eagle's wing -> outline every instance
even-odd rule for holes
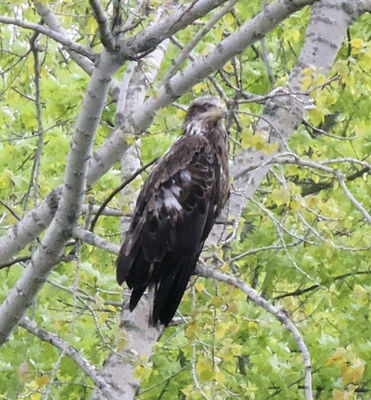
[[[184,136],[177,140],[168,152],[150,173],[138,197],[134,215],[117,261],[117,279],[120,284],[125,280],[133,290],[130,302],[130,309],[133,310],[148,285],[155,285],[155,295],[152,319],[154,324],[159,320],[166,325],[170,322],[180,302],[190,277],[196,264],[204,242],[219,211],[219,179],[220,167],[209,141],[202,134],[192,136]]]

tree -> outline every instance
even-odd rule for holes
[[[1,209],[0,266],[1,279],[0,334],[0,390],[5,398],[52,398],[139,399],[224,399],[235,398],[258,399],[369,399],[371,374],[369,362],[370,248],[370,79],[371,49],[369,31],[371,4],[370,0],[221,1],[148,2],[112,1],[17,2],[1,3],[1,97],[0,164]],[[228,207],[210,236],[199,267],[171,328],[147,327],[148,302],[143,301],[133,314],[128,313],[115,280],[114,266],[120,240],[148,165],[166,150],[179,133],[186,105],[203,93],[218,94],[227,102],[229,113],[232,188]],[[121,199],[111,194],[118,185],[122,190]]]

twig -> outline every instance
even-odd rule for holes
[[[348,158],[342,158],[332,159],[328,160],[320,161],[320,163],[326,165],[324,164],[341,163],[345,163],[343,162],[358,164],[370,170],[371,170],[371,164],[365,162],[354,158],[346,157]]]
[[[279,250],[284,248],[284,246],[282,245],[269,245],[271,246],[260,247],[262,248],[251,249],[229,259],[228,262],[233,262],[245,257],[246,257],[252,254],[255,254],[261,251],[272,250]],[[286,247],[290,247],[299,245],[303,241],[301,240],[294,241],[296,242],[286,244]]]
[[[97,331],[101,339],[103,344],[112,352],[116,354],[119,354],[110,344],[105,337],[99,325],[99,321],[95,312],[93,308],[80,297],[79,299],[80,301],[86,308],[90,313],[92,317]]]
[[[282,230],[294,237],[307,243],[313,244],[314,243],[304,238],[301,238],[293,233],[287,230],[274,216],[268,209],[261,204],[257,202],[252,198],[249,200],[254,203],[260,209],[265,212],[272,221],[275,227],[285,252],[288,258],[291,262],[296,270],[300,272],[303,275],[314,283],[319,284],[312,277],[299,266],[289,252],[285,241],[282,232]]]
[[[96,223],[99,217],[106,206],[112,199],[119,192],[130,183],[141,173],[153,164],[159,159],[157,158],[156,158],[151,161],[142,167],[137,170],[134,174],[123,182],[110,194],[102,204],[96,214],[91,223],[89,231],[93,232]]]
[[[101,40],[103,45],[110,50],[115,50],[115,41],[113,36],[110,31],[108,24],[108,20],[103,9],[102,5],[99,0],[88,0],[91,6],[98,24],[100,35]]]
[[[31,259],[31,255],[27,255],[29,256],[25,256],[12,259],[4,263],[0,264],[0,270],[6,268],[7,268],[15,264],[20,262],[24,262],[29,260]]]
[[[247,285],[243,280],[232,277],[215,270],[201,267],[202,266],[197,265],[195,272],[197,275],[208,278],[212,278],[226,283],[242,290],[249,297],[247,298],[273,315],[290,331],[300,350],[303,356],[304,372],[304,377],[305,381],[304,388],[306,400],[313,400],[312,389],[311,364],[310,359],[310,354],[304,341],[299,331],[283,309],[280,310],[271,304],[269,302],[259,295],[259,293]]]
[[[94,381],[97,386],[104,394],[110,399],[111,387],[104,379],[84,357],[72,346],[67,343],[57,335],[38,327],[36,323],[32,321],[25,315],[20,321],[19,325],[26,330],[36,336],[41,340],[47,342],[51,344],[66,354]]]
[[[319,288],[319,285],[313,285],[303,289],[297,289],[291,292],[285,293],[274,297],[272,301],[276,301],[286,297],[295,296],[299,296],[308,292],[315,290]],[[333,277],[333,281],[334,281],[346,278],[350,276],[359,275],[367,275],[371,274],[371,271],[358,271],[354,272],[351,272],[337,276]]]
[[[234,5],[238,0],[230,0],[217,12],[216,12],[204,26],[193,38],[173,62],[172,67],[168,71],[161,82],[161,86],[166,85],[171,78],[177,71],[182,63],[187,59],[190,54],[192,50],[202,38],[203,36],[207,34],[216,23],[226,14],[232,9]]]
[[[333,171],[335,172],[333,172],[337,179],[345,194],[348,198],[358,210],[362,213],[365,218],[367,222],[371,224],[371,217],[361,203],[356,199],[348,188],[345,183],[345,176],[340,171],[336,170]]]
[[[101,215],[117,217],[122,217],[125,215],[124,214],[120,209],[106,206],[104,210],[101,213]],[[101,206],[93,205],[91,208],[89,204],[83,204],[82,207],[81,212],[84,214],[88,212],[92,214],[96,214]],[[126,213],[125,216],[127,216]]]
[[[192,345],[192,352],[191,369],[191,373],[193,381],[195,387],[199,393],[205,400],[209,400],[208,396],[205,394],[200,385],[198,381],[196,369],[197,354],[196,347],[196,342],[197,341],[193,340]],[[195,288],[193,286],[192,288],[192,308],[195,308],[196,304]]]
[[[85,291],[79,287],[77,290],[79,293],[78,297],[80,301],[80,298],[84,300],[84,301],[88,301],[93,303],[96,304],[96,298],[92,296],[91,296]],[[59,289],[67,292],[71,294],[75,291],[71,288],[64,286],[57,282],[47,278],[46,282],[52,286],[53,286]],[[118,308],[122,308],[124,306],[123,305],[122,301],[106,300],[102,303],[106,306],[111,305]]]
[[[42,118],[41,93],[40,82],[40,66],[39,53],[40,49],[38,43],[37,44],[39,35],[36,31],[30,41],[30,47],[31,47],[34,60],[34,71],[35,93],[35,101],[37,120],[37,135],[38,137],[34,159],[31,171],[30,181],[28,189],[25,195],[24,206],[24,211],[26,210],[31,188],[33,188],[34,206],[36,206],[38,202],[38,195],[39,177],[41,160],[44,143],[44,132]]]
[[[110,252],[110,253],[117,254],[119,253],[119,246],[116,245],[104,239],[92,232],[79,227],[78,227],[74,229],[73,234],[74,237],[82,241],[97,247],[101,248]]]
[[[21,20],[16,18],[12,18],[3,16],[0,16],[0,23],[15,25],[38,32],[47,36],[66,47],[67,48],[87,57],[88,58],[93,61],[96,59],[96,54],[91,52],[82,46],[76,43],[69,38],[64,35],[49,28],[41,25]]]
[[[158,382],[158,381],[154,384],[151,386],[144,389],[140,388],[138,394],[139,396],[152,390],[156,388],[165,383],[166,384],[169,382],[176,376],[190,368],[190,365],[188,364],[184,366],[177,371],[172,374],[168,377]],[[174,319],[171,321],[174,322]]]
[[[352,140],[356,138],[356,136],[355,135],[351,137],[344,137],[328,133],[328,132],[324,130],[314,126],[304,119],[303,118],[302,123],[305,127],[310,129],[314,132],[321,135],[329,137],[334,139],[341,140]]]
[[[12,208],[3,201],[0,198],[0,204],[6,208],[13,216],[15,218],[16,218],[19,222],[20,218],[12,209]]]
[[[53,388],[54,384],[55,381],[57,377],[57,373],[63,358],[65,355],[64,351],[62,351],[59,356],[53,367],[53,368],[49,376],[49,381],[46,389],[44,395],[43,400],[48,400]]]

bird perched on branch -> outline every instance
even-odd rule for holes
[[[210,232],[215,221],[227,199],[229,191],[228,158],[228,143],[224,122],[227,112],[224,104],[218,97],[204,96],[193,101],[186,112],[182,135],[171,147],[151,171],[139,195],[129,228],[117,259],[117,280],[120,285],[125,281],[132,290],[129,307],[132,312],[147,287],[154,288],[154,302],[150,322],[155,325],[159,322],[167,326],[176,312],[190,277],[194,270],[205,241]]]

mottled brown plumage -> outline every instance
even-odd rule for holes
[[[151,171],[138,197],[131,223],[117,259],[117,280],[120,285],[124,280],[132,291],[129,310],[133,310],[147,287],[154,288],[154,301],[151,322],[155,325],[158,321],[167,326],[176,311],[195,267],[204,243],[227,198],[229,189],[227,134],[224,127],[225,107],[219,98],[209,96],[205,96],[195,100],[190,106],[185,117],[182,135],[174,144]]]

